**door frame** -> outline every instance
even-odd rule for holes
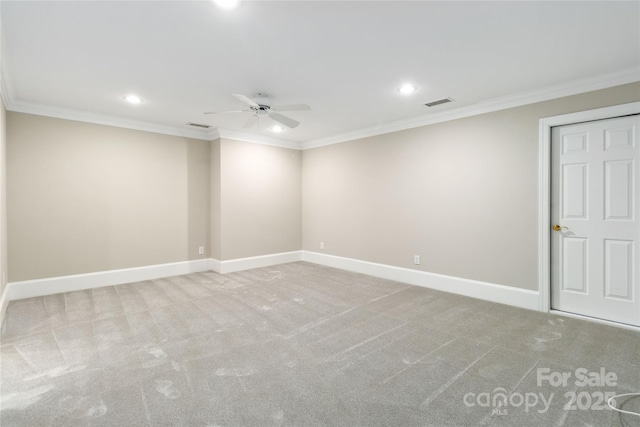
[[[539,206],[538,229],[538,270],[539,312],[551,312],[551,241],[550,237],[551,223],[551,128],[553,127],[590,121],[606,119],[635,114],[640,114],[640,102],[633,102],[614,106],[543,118],[539,119],[539,162],[538,185]]]

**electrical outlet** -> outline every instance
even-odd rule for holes
[[[415,265],[419,265],[420,263],[420,256],[418,255],[414,255],[414,263]]]
[[[323,250],[324,250],[324,242],[320,242],[320,249]]]
[[[205,253],[205,249],[204,246],[200,246],[198,249],[198,253],[199,255],[203,255]]]

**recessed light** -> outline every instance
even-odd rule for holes
[[[125,96],[123,99],[132,104],[139,104],[143,102],[143,99],[138,96],[134,94],[132,94]]]
[[[414,93],[417,89],[415,85],[407,83],[408,84],[404,84],[397,89],[397,90],[400,94],[407,95]]]
[[[237,8],[239,4],[239,0],[214,0],[214,3],[220,8],[224,9],[228,9],[228,10]]]
[[[270,130],[276,133],[280,133],[284,131],[285,130],[282,126],[278,125],[275,125],[271,127]]]

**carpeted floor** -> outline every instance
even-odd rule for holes
[[[640,391],[640,334],[629,330],[499,305],[301,262],[225,275],[201,273],[10,302],[2,332],[0,425],[5,426],[461,426],[640,426],[640,416],[615,412],[606,408],[605,395]],[[640,412],[640,397],[618,397],[616,404],[626,410]]]

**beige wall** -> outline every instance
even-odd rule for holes
[[[209,239],[211,247],[211,257],[217,260],[221,260],[221,248],[222,244],[221,233],[221,142],[219,138],[211,142],[210,155],[211,153],[210,168],[210,235]]]
[[[632,84],[556,100],[300,152],[223,138],[210,142],[17,113],[7,113],[9,280],[16,281],[108,270],[211,257],[226,260],[299,250],[319,251],[319,241],[325,242],[325,253],[530,289],[537,287],[537,225],[538,119],[544,117],[640,100],[640,84]],[[422,256],[421,266],[413,266],[413,254]],[[205,255],[198,255],[198,245],[207,247]]]
[[[300,250],[301,246],[301,151],[257,144],[222,138],[220,142],[220,243],[220,260],[226,260]]]
[[[17,281],[158,264],[202,258],[225,260],[299,250],[301,246],[301,155],[300,151],[224,139],[210,142],[17,113],[8,113],[9,207],[9,259],[12,281]],[[198,245],[207,247],[205,255],[198,255]]]
[[[529,289],[537,289],[538,153],[538,122],[540,118],[640,100],[640,84],[632,84],[404,131],[303,151],[303,249],[357,259]],[[415,253],[421,256],[421,266],[412,264]],[[325,243],[325,251],[318,249],[321,241]]]
[[[8,112],[7,119],[9,257],[10,281],[16,281],[167,263],[209,257],[198,253],[198,246],[208,246],[210,142],[72,121]]]
[[[3,101],[0,100],[0,296],[2,295],[8,281],[7,235],[7,210],[6,187],[6,112]],[[1,323],[2,316],[0,316]]]

